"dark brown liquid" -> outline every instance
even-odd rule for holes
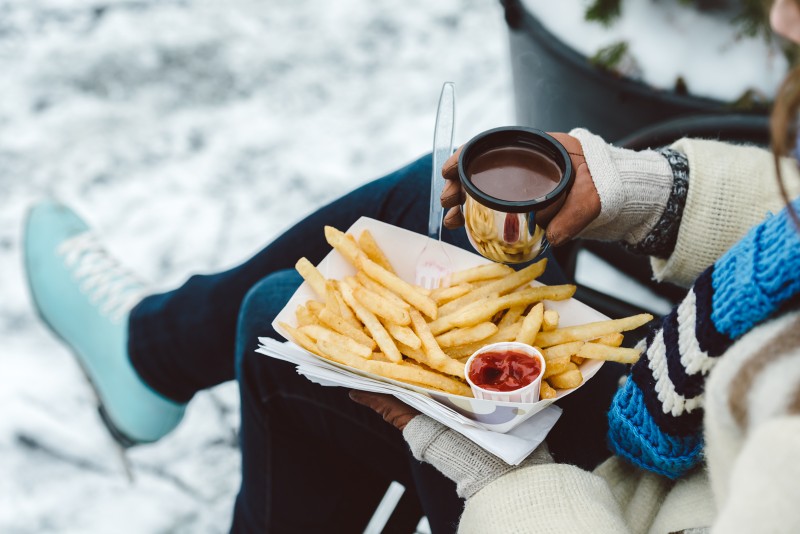
[[[512,201],[532,200],[541,197],[554,190],[562,176],[562,171],[553,160],[541,152],[525,147],[500,147],[488,151],[476,157],[471,163],[468,170],[471,180],[476,187],[488,195],[501,200]]]

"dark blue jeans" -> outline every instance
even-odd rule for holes
[[[258,336],[280,338],[269,325],[302,281],[292,268],[302,255],[316,265],[329,250],[321,228],[328,224],[344,230],[363,215],[421,233],[426,231],[430,189],[431,158],[425,157],[391,174],[366,185],[311,214],[241,266],[219,274],[193,276],[177,290],[146,298],[132,312],[130,322],[130,355],[136,370],[155,390],[182,403],[188,401],[196,392],[234,378],[239,381],[241,398],[242,485],[236,503],[232,530],[239,532],[361,532],[391,480],[400,481],[408,490],[391,524],[394,530],[411,532],[422,512],[428,517],[434,532],[453,532],[464,503],[456,496],[454,484],[429,466],[413,460],[400,432],[382,421],[377,414],[349,400],[345,389],[321,387],[296,374],[292,365],[254,353]],[[557,459],[591,467],[608,454],[604,445],[605,415],[620,369],[602,373],[567,400],[578,408],[568,409],[548,440]],[[463,231],[444,231],[444,240],[464,248],[470,248]],[[564,277],[552,261],[542,281],[559,284]]]

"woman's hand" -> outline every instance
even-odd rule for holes
[[[549,133],[564,146],[569,154],[576,174],[572,189],[561,206],[553,206],[536,215],[546,226],[548,241],[555,246],[561,245],[574,238],[598,216],[601,208],[600,199],[585,160],[580,142],[572,136],[562,133]],[[458,174],[458,158],[461,152],[462,146],[445,163],[442,169],[442,173],[446,181],[441,197],[441,204],[447,211],[443,221],[446,228],[453,229],[464,225],[464,218],[460,207],[465,200],[465,194],[461,186]]]
[[[378,394],[355,390],[350,390],[349,395],[352,400],[373,410],[383,417],[384,420],[402,431],[409,422],[415,417],[421,413],[392,396],[384,394]]]

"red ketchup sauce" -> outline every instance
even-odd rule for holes
[[[541,365],[539,359],[520,352],[512,351],[492,351],[477,355],[473,360],[470,366],[469,373],[470,380],[477,386],[487,390],[508,392],[519,389],[533,382],[541,372]]]

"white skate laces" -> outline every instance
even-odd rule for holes
[[[119,264],[102,245],[96,235],[90,232],[86,232],[65,240],[58,248],[58,254],[64,257],[64,261],[78,283],[81,292],[87,295],[92,304],[98,306],[100,313],[109,318],[112,322],[119,323],[145,295],[145,284],[130,271]]]

